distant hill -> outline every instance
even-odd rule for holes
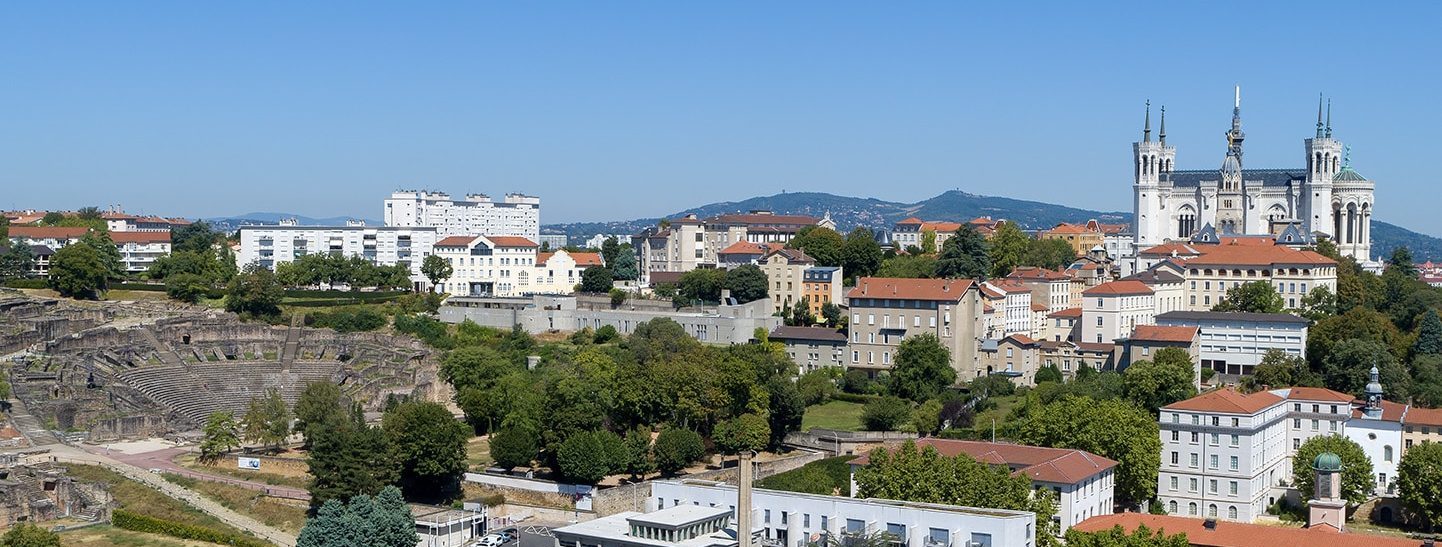
[[[897,221],[913,216],[927,220],[961,221],[981,216],[1010,220],[1029,230],[1048,228],[1062,222],[1083,222],[1090,219],[1111,223],[1131,222],[1131,212],[1101,212],[1027,200],[981,195],[953,190],[922,201],[910,204],[816,192],[784,193],[732,202],[713,203],[677,212],[664,218],[673,218],[690,213],[703,217],[756,210],[767,210],[780,214],[805,214],[819,217],[828,213],[843,233],[859,226],[889,231]],[[1442,239],[1412,231],[1382,221],[1373,221],[1373,246],[1376,257],[1385,257],[1398,246],[1407,246],[1418,260],[1442,261]],[[549,224],[542,227],[544,233],[565,233],[575,242],[597,234],[633,234],[659,222],[658,217],[619,221]]]

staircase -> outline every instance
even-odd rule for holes
[[[297,313],[292,316],[291,324],[287,331],[286,340],[282,350],[281,361],[282,370],[288,371],[295,360],[299,352],[299,336],[304,324],[304,314]]]

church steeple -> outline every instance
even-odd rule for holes
[[[1150,101],[1147,99],[1145,110],[1144,133],[1143,142],[1151,142],[1150,109]]]
[[[1316,138],[1320,139],[1324,137],[1323,110],[1323,97],[1321,93],[1319,93],[1318,107],[1316,127]]]
[[[1161,114],[1160,120],[1159,141],[1164,148],[1166,143],[1165,122],[1165,106],[1163,105],[1160,110]]]
[[[1327,111],[1326,120],[1325,137],[1329,139],[1332,138],[1332,131],[1330,117],[1330,111],[1331,103],[1330,98],[1327,102]]]
[[[1228,156],[1235,156],[1240,164],[1242,156],[1242,143],[1245,137],[1244,133],[1241,129],[1240,104],[1240,88],[1238,85],[1234,91],[1234,107],[1231,128],[1226,134],[1228,145]]]

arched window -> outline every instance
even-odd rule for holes
[[[1194,502],[1190,502],[1188,506],[1188,510],[1189,510],[1188,514],[1194,516],[1198,514],[1198,505]]]
[[[1216,517],[1218,508],[1216,504],[1208,504],[1208,515],[1206,516],[1212,517]]]
[[[1168,503],[1168,514],[1176,514],[1178,509],[1178,503],[1174,500]]]
[[[1232,520],[1236,520],[1238,517],[1238,510],[1236,506],[1229,506],[1228,513],[1228,519]]]
[[[1389,445],[1384,446],[1384,461],[1389,462],[1393,461],[1393,447]]]

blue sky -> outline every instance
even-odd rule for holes
[[[1352,148],[1353,167],[1377,181],[1377,219],[1442,235],[1442,215],[1435,215],[1442,45],[1438,4],[1193,2],[1104,3],[596,2],[559,3],[43,3],[9,4],[0,20],[0,207],[64,208],[119,203],[131,211],[204,217],[263,210],[379,218],[382,196],[396,188],[433,188],[458,193],[519,191],[543,197],[543,222],[615,219],[660,215],[703,203],[804,189],[911,202],[952,188],[1108,210],[1130,210],[1130,143],[1139,137],[1143,101],[1167,105],[1169,140],[1178,147],[1178,168],[1216,168],[1222,158],[1234,84],[1241,84],[1248,167],[1293,167],[1303,164],[1302,141],[1312,130],[1319,91],[1333,98],[1335,134]]]

